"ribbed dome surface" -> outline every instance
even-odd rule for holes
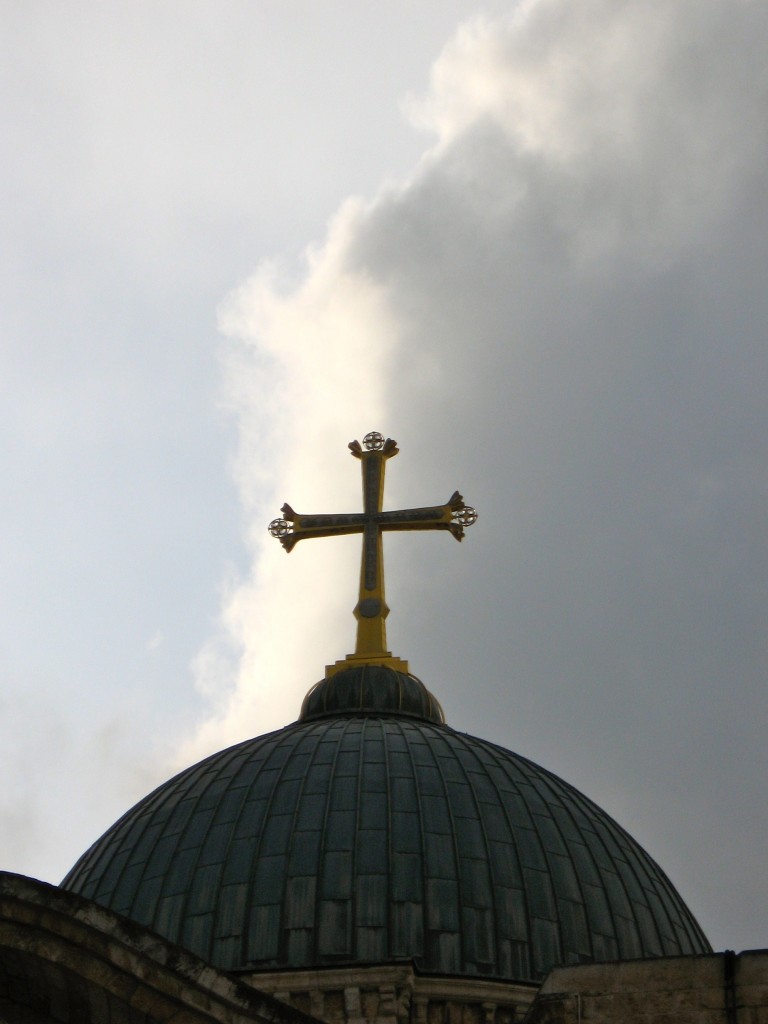
[[[430,721],[393,713],[356,713],[307,720],[218,753],[167,782],[132,809],[85,854],[61,884],[141,923],[224,969],[300,968],[413,960],[423,972],[538,981],[554,963],[706,952],[710,947],[694,919],[659,867],[616,823],[571,786],[520,756]]]
[[[382,713],[389,712],[421,718],[440,724],[445,721],[441,706],[420,679],[408,673],[399,672],[382,665],[365,665],[345,669],[317,683],[308,693],[303,702],[299,720],[303,721],[328,715],[363,712],[370,713]]]

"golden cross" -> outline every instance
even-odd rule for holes
[[[363,499],[363,512],[348,514],[298,514],[286,503],[281,508],[284,518],[272,520],[268,531],[280,541],[288,553],[303,538],[363,533],[359,597],[354,613],[357,623],[356,652],[326,669],[326,678],[350,664],[383,664],[402,672],[408,672],[407,662],[393,656],[386,648],[385,620],[389,612],[384,593],[383,548],[382,532],[401,530],[448,530],[457,540],[462,541],[465,529],[477,520],[477,512],[466,504],[457,490],[445,505],[392,511],[382,511],[386,460],[398,454],[396,442],[376,432],[371,432],[364,437],[362,445],[356,440],[348,444],[353,456],[361,460]]]

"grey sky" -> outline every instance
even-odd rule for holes
[[[133,5],[33,5],[6,14],[3,236],[12,241],[2,279],[3,532],[3,748],[9,785],[1,804],[3,866],[56,880],[94,837],[173,765],[294,718],[304,691],[352,644],[358,544],[345,540],[302,546],[287,559],[263,529],[285,499],[300,511],[357,508],[360,479],[345,443],[373,428],[397,438],[402,452],[387,470],[390,505],[442,502],[457,487],[482,515],[461,547],[444,535],[388,538],[389,642],[443,702],[451,725],[516,749],[571,781],[614,815],[669,872],[717,948],[766,944],[765,676],[766,662],[766,128],[765,9],[757,3],[537,0],[455,31],[478,4],[397,5],[313,4]]]

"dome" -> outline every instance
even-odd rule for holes
[[[309,692],[300,722],[216,754],[176,776],[136,805],[84,854],[61,885],[144,925],[224,970],[301,969],[409,961],[424,973],[538,982],[554,964],[700,953],[710,948],[694,918],[660,868],[620,826],[577,790],[533,762],[487,741],[459,733],[443,723],[439,706],[416,678],[384,668],[346,668]]]
[[[346,669],[320,681],[309,691],[303,702],[299,719],[303,721],[328,715],[356,712],[376,713],[387,712],[427,719],[438,724],[444,724],[445,720],[441,706],[420,679],[409,673],[394,670],[384,665],[364,665],[356,668]]]

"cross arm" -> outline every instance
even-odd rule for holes
[[[449,531],[458,542],[463,539],[465,527],[473,524],[478,517],[473,509],[465,504],[461,494],[456,490],[446,504],[437,506],[391,511],[383,511],[375,514],[372,518],[383,531],[444,530]]]
[[[299,541],[311,537],[322,537],[348,535],[362,532],[368,519],[364,513],[344,514],[299,514],[286,502],[282,507],[283,518],[273,520],[269,527],[270,533],[280,541],[286,552],[290,552]]]

